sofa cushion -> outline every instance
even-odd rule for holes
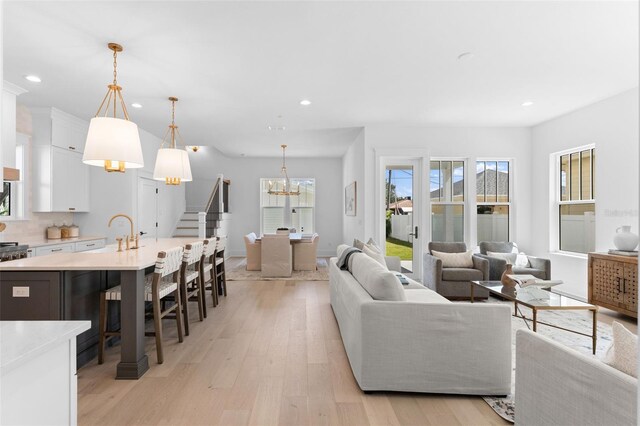
[[[442,260],[442,264],[443,268],[473,268],[473,250],[469,250],[464,252],[452,253],[443,252],[432,250],[432,255]]]
[[[482,280],[484,279],[482,271],[476,269],[462,268],[443,268],[442,273],[442,281],[465,281]]]
[[[637,378],[638,337],[625,328],[621,323],[614,321],[612,325],[613,336],[613,340],[611,345],[604,356],[603,362],[613,367],[622,372]]]
[[[405,292],[407,302],[430,303],[453,303],[447,299],[439,294],[429,289],[424,288],[422,289],[406,289]]]
[[[340,257],[345,249],[352,247],[346,244],[342,244],[337,247],[337,257],[340,258]]]
[[[351,256],[352,262],[351,270],[353,276],[358,282],[369,294],[374,300],[401,301],[406,300],[405,291],[399,280],[394,273],[389,271],[375,260],[363,253],[356,253]]]
[[[373,259],[381,265],[387,270],[389,270],[388,269],[384,255],[374,246],[373,245],[365,244],[363,248],[363,253],[364,253]]]
[[[513,267],[513,273],[516,274],[520,275],[529,274],[541,279],[546,279],[546,272],[543,270],[533,268],[523,267]]]
[[[498,258],[503,259],[507,261],[507,263],[514,265],[519,254],[515,253],[505,253],[488,251],[487,254],[489,256]]]

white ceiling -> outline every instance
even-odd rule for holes
[[[138,102],[145,106],[139,110],[128,108],[134,122],[161,138],[171,117],[168,96],[178,96],[177,121],[187,144],[212,145],[229,155],[278,156],[280,142],[289,143],[289,156],[341,156],[363,125],[449,126],[531,126],[638,85],[638,2],[342,2],[235,2],[40,2],[4,2],[4,78],[30,90],[20,98],[28,105],[56,107],[88,120],[95,112],[111,78],[111,57],[105,43],[115,40],[126,48],[119,58],[119,78],[127,103]],[[24,74],[37,74],[44,80],[40,85],[24,81]],[[457,60],[459,54],[470,51],[475,55],[468,61]],[[268,125],[287,126],[284,132],[268,131]],[[313,105],[302,108],[298,102],[307,97]],[[535,105],[525,108],[520,105],[528,99]]]

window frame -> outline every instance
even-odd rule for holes
[[[0,221],[8,222],[11,221],[21,221],[28,220],[28,213],[29,209],[28,202],[28,176],[27,172],[28,158],[30,151],[29,136],[17,132],[16,142],[15,163],[15,168],[19,170],[20,174],[20,181],[8,181],[10,188],[9,209],[12,214],[0,217]],[[2,182],[5,182],[3,178]]]
[[[430,183],[429,184],[428,197],[429,207],[429,224],[430,238],[433,242],[433,205],[458,205],[462,206],[463,214],[463,238],[461,242],[468,243],[469,237],[469,182],[468,178],[469,174],[468,167],[468,158],[458,157],[433,157],[428,159],[429,167],[429,171],[428,175],[430,180],[432,168],[431,165],[434,162],[440,162],[438,170],[442,170],[441,162],[451,162],[451,168],[452,178],[451,187],[452,201],[433,201],[431,196]],[[461,162],[463,165],[463,201],[453,201],[454,195],[453,186],[455,183],[453,177],[454,169],[453,162]],[[439,196],[438,199],[443,198]]]
[[[475,159],[476,169],[477,170],[477,162],[484,162],[486,171],[486,162],[496,162],[496,170],[498,166],[497,164],[501,162],[508,162],[508,202],[492,202],[486,201],[486,173],[485,176],[485,202],[478,202],[478,195],[477,190],[475,196],[475,215],[476,245],[480,242],[478,236],[478,220],[477,207],[485,205],[490,206],[497,206],[501,205],[508,206],[509,210],[508,225],[508,242],[514,241],[514,190],[513,192],[514,184],[514,160],[511,158],[496,158],[480,157]],[[498,191],[496,185],[496,200],[498,200]],[[477,172],[476,173],[476,189],[477,187]]]
[[[283,177],[272,178],[274,177],[263,177],[258,179],[259,191],[259,198],[260,234],[264,234],[264,221],[263,208],[283,208],[283,218],[282,216],[283,223],[292,222],[292,208],[308,208],[312,209],[312,214],[313,232],[317,232],[316,226],[317,224],[316,218],[317,198],[317,181],[315,177],[295,177],[289,178],[293,185],[297,181],[312,181],[314,190],[313,205],[312,207],[305,206],[301,207],[297,206],[292,206],[290,196],[279,195],[275,197],[286,197],[282,206],[267,206],[263,204],[263,183],[266,181],[272,181],[281,180]]]
[[[592,204],[594,207],[594,222],[595,220],[595,206],[596,202],[595,193],[595,177],[594,156],[596,148],[594,143],[585,145],[561,151],[554,153],[554,168],[553,173],[555,185],[554,196],[554,205],[552,210],[552,214],[557,227],[551,239],[552,243],[551,251],[556,253],[579,257],[587,259],[588,253],[566,250],[562,250],[562,228],[561,219],[562,215],[561,210],[563,205],[577,205]],[[579,185],[578,194],[581,199],[575,200],[571,200],[571,176],[566,178],[566,191],[568,200],[562,200],[562,157],[569,156],[569,163],[570,173],[573,174],[571,170],[571,156],[576,153],[579,154],[579,169],[578,173],[579,177]],[[585,151],[590,151],[590,164],[591,172],[590,176],[591,186],[590,199],[582,199],[583,194],[582,181],[582,153]]]

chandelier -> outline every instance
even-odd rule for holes
[[[192,177],[187,150],[177,148],[176,139],[176,135],[182,140],[178,128],[175,124],[175,103],[179,100],[174,97],[168,97],[172,104],[172,119],[168,129],[164,137],[160,148],[157,154],[153,177],[154,180],[164,180],[167,185],[180,185],[181,182],[187,182],[192,181]],[[168,148],[163,148],[168,138]]]
[[[287,171],[285,159],[285,151],[288,145],[281,145],[282,151],[282,165],[281,172],[282,180],[274,182],[269,181],[269,185],[268,194],[272,195],[276,195],[295,196],[300,195],[300,190],[298,185],[293,189],[288,176]]]
[[[122,89],[117,83],[117,53],[123,50],[121,45],[114,43],[109,43],[108,48],[113,51],[113,82],[107,86],[108,90],[102,101],[97,112],[90,122],[83,158],[83,163],[94,166],[104,167],[107,172],[125,172],[125,168],[140,168],[144,166],[142,150],[137,125],[130,121],[124,100],[121,93]],[[117,117],[118,103],[122,112],[123,119]]]

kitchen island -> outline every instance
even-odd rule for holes
[[[145,270],[154,268],[158,252],[200,240],[193,238],[141,239],[139,249],[117,252],[117,245],[109,245],[101,249],[77,253],[60,253],[0,263],[0,320],[38,320],[91,319],[93,332],[85,342],[79,339],[78,351],[85,350],[92,356],[95,352],[95,337],[99,306],[98,293],[117,284],[122,284],[122,296],[120,317],[121,337],[121,360],[117,367],[116,379],[138,379],[149,369],[148,358],[144,351],[144,315],[145,311],[144,292]]]

